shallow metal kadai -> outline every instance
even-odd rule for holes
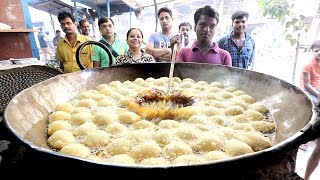
[[[158,77],[168,76],[170,63],[149,63],[147,64],[138,64],[105,68],[86,69],[82,71],[60,75],[42,82],[23,91],[14,97],[9,103],[4,114],[6,126],[26,145],[37,154],[35,160],[41,160],[37,163],[48,163],[42,167],[51,168],[64,168],[64,170],[77,169],[76,173],[94,173],[103,174],[107,177],[113,175],[140,175],[161,176],[180,175],[211,176],[225,179],[229,175],[240,176],[245,173],[254,174],[255,169],[265,170],[269,165],[280,161],[294,150],[297,150],[299,145],[317,137],[317,133],[315,129],[319,128],[313,105],[305,93],[299,88],[293,85],[275,77],[252,71],[236,68],[218,65],[187,63],[176,63],[175,68],[174,75],[182,79],[187,78],[193,78],[196,82],[200,80],[210,82],[217,81],[222,83],[226,86],[232,86],[247,93],[259,101],[262,101],[267,107],[272,109],[276,121],[277,129],[274,143],[272,147],[255,153],[243,155],[224,160],[215,161],[192,165],[149,166],[137,165],[115,164],[90,160],[61,154],[50,149],[47,143],[47,123],[48,115],[52,112],[54,107],[59,103],[66,102],[73,98],[81,92],[91,89],[103,83],[107,83],[117,80],[123,82],[127,80],[133,80],[139,77],[145,79],[149,77],[160,78]]]

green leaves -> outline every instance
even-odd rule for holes
[[[285,27],[285,29],[284,33],[286,38],[285,39],[289,41],[292,45],[296,44],[299,37],[300,31],[304,30],[305,31],[309,30],[305,27],[301,28],[301,22],[305,17],[294,12],[294,1],[282,0],[259,0],[258,4],[262,11],[263,16],[271,18],[276,19]]]

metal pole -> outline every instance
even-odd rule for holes
[[[74,1],[74,8],[76,21],[78,23],[79,22],[78,18],[78,14],[77,10],[76,1]]]
[[[158,11],[157,2],[158,1],[154,0],[155,14],[155,22],[156,20],[155,32],[157,32],[158,26],[158,16],[157,15]]]
[[[110,0],[107,0],[106,6],[108,7],[106,7],[107,11],[107,15],[110,19]]]
[[[28,6],[28,2],[24,0],[21,0],[22,9],[24,14],[24,18],[27,30],[28,29],[33,29],[32,21],[31,20]],[[36,42],[35,38],[34,33],[30,32],[29,34],[28,32],[28,36],[31,47],[32,52],[32,56],[40,60],[40,56],[38,48]]]
[[[54,21],[52,17],[52,15],[51,10],[49,13],[51,21],[51,24],[53,28],[55,34],[56,31]]]
[[[132,10],[129,6],[130,18],[129,17],[130,20],[130,29],[132,26]]]
[[[300,39],[301,23],[301,15],[299,18],[299,26],[297,40],[296,46],[295,57],[293,70],[292,83],[295,84],[295,76],[296,66],[298,59],[299,50],[300,44],[299,39]]]

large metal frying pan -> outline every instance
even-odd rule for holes
[[[47,137],[46,133],[48,115],[52,112],[54,107],[59,103],[65,102],[73,98],[79,93],[95,87],[103,83],[107,83],[116,80],[122,81],[129,80],[133,80],[138,77],[145,78],[152,77],[157,78],[169,75],[170,63],[150,63],[148,64],[133,64],[133,65],[104,68],[87,69],[82,71],[66,74],[59,75],[42,82],[22,91],[10,101],[5,110],[4,116],[6,125],[12,132],[16,136],[26,145],[39,154],[59,160],[58,162],[70,162],[82,166],[94,166],[95,169],[102,169],[103,172],[115,173],[139,173],[146,172],[153,175],[182,173],[186,174],[197,173],[226,173],[231,169],[241,169],[248,168],[280,158],[289,151],[293,149],[297,149],[300,144],[312,140],[318,136],[317,132],[313,129],[319,129],[319,125],[316,126],[316,114],[312,103],[305,93],[299,88],[275,77],[252,71],[218,65],[187,63],[177,63],[175,66],[174,76],[182,78],[191,78],[197,81],[201,80],[209,82],[217,81],[222,83],[227,86],[232,86],[244,91],[259,101],[263,101],[267,106],[273,110],[277,126],[277,130],[275,140],[273,147],[257,152],[232,158],[227,160],[223,160],[212,162],[206,162],[199,165],[185,166],[161,166],[157,167],[104,163],[70,156],[61,154],[50,149],[47,144]]]

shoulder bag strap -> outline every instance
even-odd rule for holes
[[[100,42],[107,46],[111,52],[114,57],[115,57],[119,56],[117,52],[115,52],[111,46],[106,42],[103,40],[98,41]]]

